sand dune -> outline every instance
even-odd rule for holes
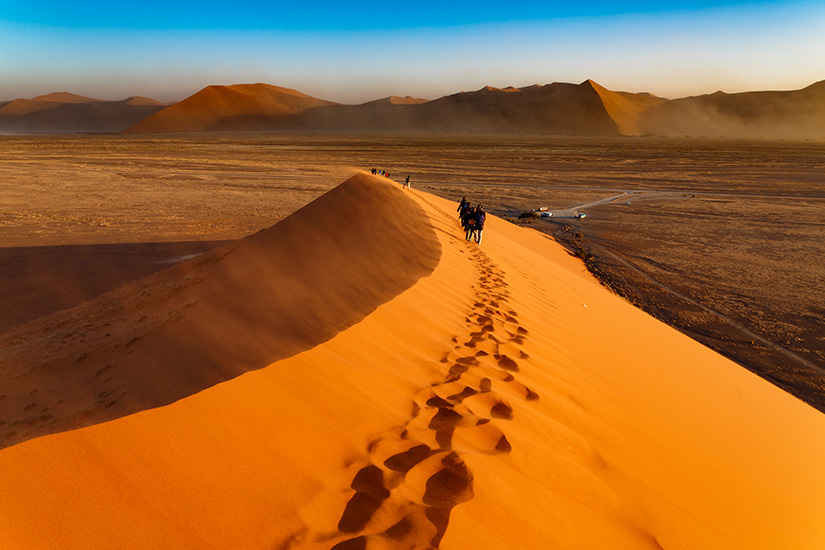
[[[645,93],[613,92],[588,79],[581,84],[555,83],[543,86],[497,88],[490,86],[471,92],[461,92],[430,101],[395,96],[358,105],[338,105],[301,95],[300,101],[290,98],[290,108],[284,108],[283,89],[273,93],[266,85],[222,87],[211,87],[135,126],[131,132],[155,132],[229,130],[413,131],[593,135],[728,135],[774,137],[821,137],[825,111],[822,84],[793,92],[757,92],[742,94],[716,94],[672,101]]]
[[[193,132],[225,129],[222,124],[224,120],[248,115],[269,116],[292,114],[310,108],[332,103],[308,96],[295,90],[262,84],[249,84],[228,86],[210,86],[148,118],[131,128],[126,132],[133,133]]]
[[[426,103],[430,100],[427,99],[417,98],[410,96],[406,96],[402,97],[398,96],[389,96],[389,97],[376,100],[365,103],[364,105],[406,105]]]
[[[250,115],[228,119],[213,128],[240,130],[410,131],[442,132],[541,133],[583,135],[618,135],[616,123],[609,117],[599,96],[588,81],[580,85],[557,83],[545,86],[533,86],[523,89],[486,87],[473,92],[462,92],[423,103],[397,103],[382,101],[355,106],[349,105],[328,105],[291,114]]]
[[[640,120],[645,112],[654,107],[667,102],[667,100],[650,95],[610,91],[594,82],[588,81],[600,97],[609,116],[615,121],[619,132],[623,135],[639,135],[645,132],[640,125]]]
[[[712,94],[675,100],[657,105],[642,114],[639,126],[642,132],[669,135],[694,135],[796,138],[825,138],[825,80],[800,90],[790,91],[770,91],[729,94],[720,91]]]
[[[419,208],[402,202],[390,185],[368,185],[362,177],[355,177],[270,229],[94,299],[72,309],[45,317],[0,336],[0,359],[4,366],[0,379],[3,397],[0,402],[0,443],[4,446],[33,437],[110,419],[168,403],[320,343],[362,317],[430,271],[437,261],[438,245]]]
[[[615,135],[617,131],[615,123],[609,118],[599,97],[588,81],[578,85],[561,83],[517,89],[512,88],[502,89],[487,87],[477,91],[455,94],[433,101],[425,105],[427,109],[422,116],[422,124],[426,129],[454,131],[544,133],[592,135]]]
[[[591,135],[615,136],[670,135],[731,136],[775,138],[822,138],[825,124],[825,82],[814,84],[802,90],[782,92],[718,93],[669,101],[647,93],[615,92],[588,79],[580,84],[556,83],[515,88],[487,86],[475,91],[452,94],[431,101],[407,96],[392,96],[358,105],[342,105],[306,95],[295,90],[264,84],[247,84],[208,87],[169,107],[150,99],[135,97],[119,102],[104,102],[63,92],[0,104],[0,130],[22,132],[122,131],[129,133],[158,133],[277,130],[362,132],[368,131]],[[126,117],[123,109],[131,109]]]
[[[40,96],[30,99],[15,99],[0,106],[0,130],[21,133],[105,132],[120,132],[167,106],[153,99],[136,96],[120,101],[106,101],[77,95],[65,92],[59,92]]]
[[[63,104],[75,104],[92,103],[99,100],[65,92],[54,93],[43,95],[30,99],[15,99],[4,104],[0,109],[0,114],[5,115],[24,115],[30,113],[53,108]]]
[[[825,513],[821,499],[825,481],[825,417],[729,361],[635,309],[596,284],[580,264],[544,235],[489,217],[483,249],[462,240],[452,203],[418,191],[402,192],[383,179],[359,175],[298,214],[225,254],[226,274],[190,284],[199,289],[195,303],[180,311],[198,359],[182,353],[149,370],[166,385],[186,384],[174,372],[211,359],[214,369],[235,370],[251,333],[273,347],[297,337],[299,352],[164,406],[85,428],[34,439],[0,450],[0,543],[5,548],[338,548],[634,548],[817,548],[825,545]],[[297,299],[272,305],[264,281],[305,281],[307,291],[363,312],[341,325],[318,319],[316,306],[291,285],[281,289]],[[289,325],[334,326],[333,337],[311,345],[284,329],[269,339],[266,326],[280,318]],[[152,345],[120,353],[132,357],[131,376],[156,361]],[[124,288],[124,297],[153,301],[165,288],[153,284]],[[359,278],[366,269],[367,287],[392,287],[375,295],[352,294],[343,281]],[[254,309],[258,301],[276,308],[267,319],[232,314],[227,309]],[[242,341],[241,349],[221,348],[210,334],[218,330]],[[336,217],[321,232],[307,227],[320,211]],[[61,318],[63,331],[89,320],[78,310]],[[133,314],[124,312],[126,326],[150,336]],[[224,305],[220,315],[210,316],[199,300]],[[85,348],[109,337],[87,333]],[[20,382],[36,401],[45,393]],[[40,384],[41,368],[22,375]],[[284,223],[291,238],[282,239],[275,230]],[[89,357],[72,364],[82,373]],[[357,214],[337,217],[334,207]],[[272,263],[292,274],[274,274]]]
[[[144,105],[161,106],[165,107],[169,105],[168,103],[163,103],[154,99],[141,96],[132,96],[123,101],[127,104],[132,105]]]

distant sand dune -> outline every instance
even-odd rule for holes
[[[212,127],[216,130],[300,130],[458,132],[491,133],[540,133],[582,135],[618,135],[616,123],[610,118],[599,96],[587,81],[580,85],[557,83],[545,86],[533,86],[522,89],[509,88],[505,90],[489,87],[472,92],[462,92],[423,103],[373,102],[358,106],[344,105],[328,105],[287,115],[247,115],[228,118]]]
[[[777,92],[755,92],[728,94],[720,91],[713,94],[674,100],[656,105],[643,113],[638,125],[641,132],[669,135],[684,135],[733,136],[777,138],[825,138],[825,80],[801,90]]]
[[[75,378],[104,394],[96,408],[149,392],[150,385],[185,389],[175,403],[84,428],[34,439],[0,450],[0,545],[4,548],[291,548],[337,550],[388,548],[569,549],[825,548],[825,469],[825,416],[598,286],[579,263],[545,235],[488,216],[483,249],[463,240],[452,203],[418,191],[404,192],[383,179],[360,174],[283,222],[220,254],[125,289],[113,299],[110,336],[87,326],[100,302],[28,325],[30,330],[3,336],[3,350],[14,337],[21,348],[61,354],[78,337],[95,351],[87,357],[66,356],[49,367],[61,371],[58,385],[43,366],[28,365],[5,377],[0,385],[31,401],[28,415],[50,415],[45,397],[76,400]],[[239,369],[253,346],[300,350],[262,368],[193,393],[190,378]],[[87,365],[116,340],[120,361],[94,370]],[[178,345],[164,333],[189,345],[170,354],[160,350]]]
[[[238,116],[252,114],[263,116],[285,115],[299,112],[305,109],[332,103],[308,96],[295,90],[262,84],[250,85],[210,86],[184,100],[169,107],[151,116],[128,130],[132,133],[195,132],[210,130],[223,119]]]
[[[619,132],[624,135],[638,135],[644,132],[640,125],[640,120],[645,112],[657,105],[667,103],[666,99],[644,94],[635,94],[623,92],[612,92],[594,82],[588,81],[600,96],[609,115],[616,122]]]
[[[628,136],[651,135],[825,139],[825,80],[802,90],[727,94],[721,93],[671,100],[644,93],[615,92],[588,79],[580,84],[556,83],[518,88],[487,86],[475,91],[452,94],[431,101],[407,96],[392,96],[356,105],[343,105],[315,98],[295,90],[264,84],[240,84],[228,86],[209,86],[175,104],[165,106],[151,99],[133,97],[121,102],[104,102],[64,92],[0,103],[0,131],[29,132],[124,131],[128,133],[160,133],[238,131],[330,131],[353,132],[374,131]]]
[[[164,108],[166,104],[147,98],[136,96],[120,101],[105,101],[63,92],[41,95],[32,99],[17,99],[0,105],[0,131],[8,131],[26,133],[120,132]]]

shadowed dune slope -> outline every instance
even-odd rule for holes
[[[98,100],[65,92],[57,92],[49,94],[43,95],[30,99],[16,99],[8,102],[0,107],[0,115],[23,115],[41,110],[50,109],[65,104],[75,104],[92,103],[100,100]]]
[[[431,100],[409,96],[399,97],[401,96],[391,96],[364,103],[363,105],[406,105],[426,103]]]
[[[79,430],[39,438],[0,450],[0,547],[7,549],[55,548],[369,550],[406,548],[456,550],[547,549],[674,550],[719,549],[824,549],[825,416],[608,292],[557,244],[543,234],[488,216],[482,248],[463,240],[452,203],[413,189],[406,201],[378,185],[356,192],[346,185],[348,199],[385,202],[426,216],[441,249],[440,258],[431,273],[324,343],[171,404]],[[368,270],[358,252],[363,245],[379,264],[394,245],[373,232],[412,233],[409,246],[430,238],[405,223],[387,223],[372,210],[368,231],[340,237],[322,250],[336,259],[329,278],[301,270],[317,293],[330,297],[323,287],[354,271]],[[278,314],[298,324],[312,306],[298,299]],[[294,246],[313,250],[318,236],[311,234]],[[365,240],[375,239],[387,249],[378,252]],[[407,261],[397,260],[393,269],[407,270]],[[333,251],[340,246],[353,267]]]
[[[223,120],[246,115],[265,116],[287,115],[322,105],[329,105],[333,103],[311,97],[295,90],[263,84],[243,84],[228,86],[209,86],[180,102],[172,105],[130,128],[126,133],[155,133],[207,131],[220,128]]]
[[[359,174],[269,229],[69,309],[36,320],[0,335],[0,442],[5,446],[37,436],[103,421],[166,404],[318,344],[357,321],[431,271],[439,259],[440,247],[421,208],[383,178]]]
[[[63,92],[42,95],[32,99],[17,99],[0,106],[0,131],[28,133],[120,132],[164,108],[165,104],[152,99],[136,96],[119,101],[105,101]]]

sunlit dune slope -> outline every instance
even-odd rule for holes
[[[384,259],[405,239],[405,246],[421,247],[414,258],[440,252],[433,271],[323,343],[168,405],[90,427],[31,440],[0,451],[0,545],[4,548],[298,548],[336,550],[397,548],[490,549],[606,548],[615,549],[808,549],[825,547],[825,470],[825,416],[626,303],[597,284],[576,260],[545,236],[489,216],[482,247],[465,242],[455,219],[455,204],[414,190],[403,198],[382,179],[360,176],[322,204],[367,203],[345,225],[334,223],[333,240],[324,246],[329,277],[322,277],[305,257],[321,238],[312,232],[277,259],[318,294],[331,298],[324,285],[343,291],[336,280],[383,263],[385,270],[368,278],[371,287],[414,261]],[[209,332],[222,330],[250,345],[252,339],[233,327],[256,331],[255,323],[236,323],[201,312],[188,327],[192,340],[213,351]],[[312,307],[298,299],[277,311],[291,325],[303,323]],[[267,292],[242,284],[230,293],[235,303],[248,304]],[[392,223],[380,212],[388,200],[395,210],[416,213]],[[215,354],[218,365],[236,362],[238,349]],[[172,373],[181,357],[169,359],[167,370]],[[217,286],[208,290],[223,297],[229,291]],[[366,298],[357,296],[345,307],[356,307]],[[263,269],[246,265],[257,277]],[[185,383],[172,375],[168,384]]]
[[[128,133],[201,132],[220,128],[223,120],[247,115],[264,116],[271,116],[293,114],[309,108],[333,103],[311,97],[298,91],[265,84],[244,84],[228,86],[210,86],[178,103],[174,104],[144,120],[127,130]]]
[[[5,446],[36,436],[87,425],[169,403],[322,342],[357,321],[431,271],[438,258],[439,246],[421,208],[387,182],[358,175],[269,229],[148,278],[128,285],[71,309],[44,317],[0,335],[0,442]]]
[[[667,103],[666,99],[656,97],[652,95],[611,91],[592,81],[588,81],[592,87],[598,94],[602,101],[607,112],[616,124],[621,135],[640,135],[644,130],[640,127],[639,122],[645,112],[654,106]]]

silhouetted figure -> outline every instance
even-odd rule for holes
[[[475,230],[475,238],[476,242],[479,246],[481,245],[482,237],[484,226],[486,219],[486,213],[484,212],[481,204],[479,204],[475,211],[474,218],[475,216]]]
[[[465,239],[470,242],[473,238],[475,233],[475,226],[476,222],[475,209],[472,207],[468,207],[465,212],[464,223],[466,234]]]

